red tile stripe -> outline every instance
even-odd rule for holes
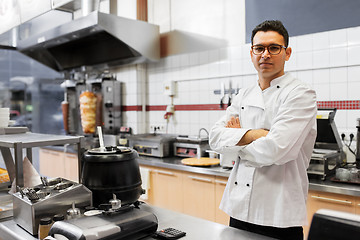
[[[132,106],[122,106],[122,111],[142,111],[142,106],[140,105],[136,105]]]
[[[319,108],[335,108],[339,110],[356,110],[360,109],[360,100],[346,100],[342,101],[318,101],[317,105],[318,107]]]
[[[360,100],[345,100],[343,101],[318,101],[317,104],[318,108],[336,108],[339,110],[359,110],[360,108]],[[188,105],[175,105],[175,111],[205,111],[224,110],[227,108],[227,104],[224,104],[222,109],[219,104],[190,104]],[[146,111],[166,111],[166,105],[147,105],[146,107]],[[136,105],[132,106],[122,106],[122,111],[142,111],[142,106],[140,105]]]

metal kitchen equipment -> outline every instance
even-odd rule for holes
[[[105,149],[98,148],[89,150],[84,153],[82,158],[83,162],[83,170],[81,176],[82,183],[93,192],[93,204],[96,208],[101,204],[108,203],[109,199],[113,198],[113,193],[124,204],[130,204],[136,202],[140,196],[144,192],[141,186],[142,183],[138,161],[136,159],[138,155],[135,150],[125,147],[105,147]]]
[[[50,230],[49,235],[53,237],[61,235],[68,239],[74,240],[91,239],[104,239],[108,240],[127,239],[143,239],[144,237],[152,235],[158,229],[158,222],[156,216],[152,213],[135,208],[131,206],[123,206],[115,210],[109,210],[99,214],[91,216],[86,216],[79,218],[55,222]]]
[[[128,137],[129,141],[129,146],[138,152],[139,155],[151,156],[156,157],[166,157],[173,156],[173,144],[176,138],[176,135],[164,134],[135,134],[137,135],[132,135]]]
[[[107,69],[112,66],[149,61],[153,62],[160,60],[160,41],[159,26],[142,21],[138,21],[96,11],[87,15],[71,21],[46,31],[33,35],[18,42],[17,49],[22,53],[32,58],[57,71],[63,71],[67,70],[78,69],[84,66],[92,66],[100,69]]]
[[[91,191],[81,184],[62,178],[57,178],[49,181],[47,185],[41,184],[30,188],[20,189],[20,191],[13,194],[13,211],[14,221],[20,226],[33,235],[38,234],[38,227],[40,219],[46,217],[52,217],[57,214],[61,214],[66,215],[66,212],[72,205],[74,201],[77,208],[81,208],[92,205],[92,195]]]
[[[307,172],[309,177],[320,177],[323,181],[329,176],[334,174],[337,167],[342,163],[345,158],[345,153],[343,152],[342,143],[337,129],[334,120],[336,109],[319,109],[317,110],[323,114],[317,116],[317,136],[313,152],[311,157],[309,166]]]
[[[98,96],[97,111],[96,121],[98,125],[103,126],[103,132],[106,134],[117,134],[120,129],[122,120],[121,101],[121,83],[108,73],[104,73],[100,78],[94,79],[90,79],[83,83],[79,83],[66,87],[65,90],[67,98],[67,102],[69,102],[69,133],[83,135],[80,119],[79,106],[80,106],[79,99],[80,94],[86,90],[93,92]]]
[[[175,157],[176,156],[183,157],[203,157],[208,156],[208,152],[205,151],[210,148],[209,147],[208,138],[195,137],[183,136],[178,136],[173,144]]]

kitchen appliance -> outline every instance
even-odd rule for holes
[[[114,193],[118,199],[121,200],[122,204],[127,204],[136,202],[140,196],[144,192],[141,186],[142,183],[138,161],[136,159],[138,155],[135,150],[125,147],[105,147],[105,149],[99,148],[92,149],[85,152],[82,159],[83,163],[81,178],[83,184],[93,192],[93,205],[96,207],[101,204],[108,203],[109,199],[113,198]]]
[[[205,150],[209,149],[208,138],[195,137],[183,136],[178,136],[175,141],[173,145],[174,149],[174,152],[175,156],[184,157],[203,157],[208,156],[208,154]]]
[[[339,240],[350,240],[355,239],[359,236],[360,232],[360,219],[358,214],[350,213],[342,211],[338,211],[327,209],[319,209],[313,216],[310,227],[308,236],[308,240],[326,239]]]
[[[106,134],[117,134],[120,129],[122,120],[121,103],[121,83],[115,79],[109,73],[105,72],[101,77],[94,79],[90,79],[85,82],[79,82],[76,84],[65,85],[65,95],[68,99],[64,99],[69,103],[68,116],[68,121],[69,134],[84,135],[83,130],[81,126],[79,109],[80,105],[79,101],[79,97],[82,92],[87,91],[93,92],[97,96],[96,117],[96,126],[103,126],[103,132]]]
[[[156,157],[166,157],[173,156],[173,145],[176,139],[176,135],[164,134],[138,134],[134,135],[128,136],[129,142],[129,146],[138,152],[139,155],[151,156]]]
[[[67,71],[75,69],[79,69],[84,66],[90,66],[100,69],[108,69],[113,66],[124,64],[133,64],[147,61],[154,62],[160,60],[160,41],[159,26],[142,21],[138,21],[96,11],[94,11],[89,14],[56,27],[40,33],[34,34],[27,38],[18,41],[17,48],[20,52],[57,71]]]
[[[158,224],[156,216],[152,213],[135,208],[132,206],[123,206],[115,210],[111,209],[96,215],[90,216],[86,216],[79,218],[55,222],[49,232],[50,236],[64,237],[72,240],[95,239],[113,240],[122,239],[142,239],[147,236],[151,235],[157,230]]]
[[[344,161],[345,157],[345,153],[343,152],[342,143],[334,121],[336,109],[317,109],[322,114],[317,116],[317,135],[315,144],[314,148],[307,171],[309,177],[320,177],[323,181],[329,176],[335,174],[336,167],[337,167]]]
[[[92,195],[91,191],[81,184],[62,178],[56,178],[49,181],[31,188],[19,189],[19,192],[13,193],[13,211],[14,221],[20,226],[33,235],[37,235],[40,219],[46,217],[52,217],[57,214],[61,214],[66,215],[66,211],[75,203],[76,207],[82,208],[87,206],[92,205]]]

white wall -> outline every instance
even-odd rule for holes
[[[170,98],[162,94],[163,81],[168,80],[177,81],[177,91],[174,101],[174,105],[191,104],[219,104],[219,95],[215,95],[213,91],[220,88],[220,82],[224,81],[226,88],[231,79],[233,87],[243,87],[256,81],[257,77],[250,60],[250,44],[245,44],[244,1],[229,1],[153,0],[149,0],[149,21],[160,26],[161,33],[177,29],[197,33],[217,38],[221,37],[227,40],[230,45],[220,49],[163,57],[159,63],[147,65],[147,89],[145,93],[135,89],[125,93],[126,104],[130,105],[134,104],[135,96],[146,94],[146,105],[165,105],[170,103]],[[351,28],[294,37],[290,38],[290,45],[293,49],[293,54],[290,60],[286,65],[286,69],[302,80],[310,84],[317,92],[318,101],[360,100],[360,27]],[[209,130],[213,124],[224,112],[220,111],[177,111],[168,124],[168,133],[187,134],[195,135],[202,126]],[[336,124],[340,133],[355,133],[356,118],[360,117],[360,110],[338,110],[335,119]],[[165,112],[159,111],[147,112],[145,129],[149,131],[149,125],[167,125],[163,117]],[[127,119],[125,124],[136,128],[135,112],[126,112]],[[121,68],[118,73],[118,77],[129,75],[128,71],[133,72],[133,66],[127,69]],[[135,85],[131,78],[123,77],[129,86]]]

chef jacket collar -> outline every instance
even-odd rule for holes
[[[288,81],[285,80],[289,79],[291,79],[287,77],[291,74],[289,73],[285,73],[285,74],[279,77],[274,79],[270,82],[270,86],[272,87],[273,86],[278,86],[276,87],[280,88],[288,84]]]

